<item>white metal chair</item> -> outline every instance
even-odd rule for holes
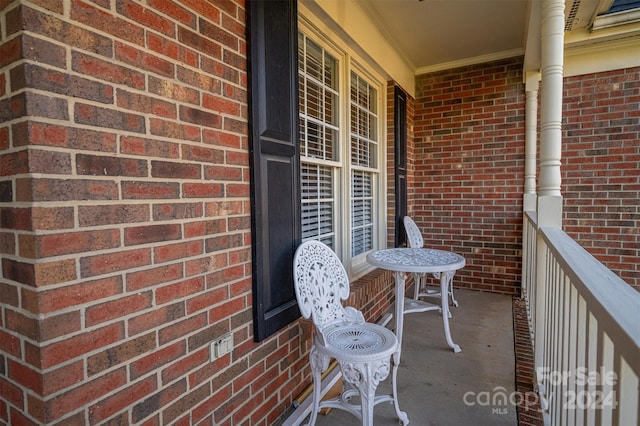
[[[300,310],[304,318],[311,318],[316,329],[310,354],[310,362],[313,375],[314,388],[313,393],[313,407],[309,424],[314,426],[320,408],[329,407],[344,409],[361,419],[363,426],[373,426],[373,410],[375,405],[384,401],[393,401],[398,418],[405,426],[409,423],[406,413],[399,411],[396,381],[398,364],[399,346],[395,333],[380,325],[366,322],[361,312],[352,307],[343,307],[341,301],[349,296],[350,288],[349,279],[343,266],[339,259],[329,247],[319,241],[308,241],[299,245],[294,258],[294,279],[296,296]],[[321,375],[328,367],[331,359],[336,359],[340,366],[343,378],[343,390],[341,396],[327,401],[321,401]],[[392,394],[375,396],[377,385],[388,377],[391,368]],[[356,405],[348,400],[359,395],[361,404]]]
[[[440,289],[430,288],[427,285],[426,274],[422,273],[414,273],[414,299],[417,300],[421,297],[431,297],[440,298],[441,294]],[[403,220],[404,225],[409,247],[414,248],[422,248],[424,245],[424,240],[418,227],[411,217],[405,216]],[[458,306],[458,302],[456,300],[453,293],[453,285],[451,281],[448,287],[448,295],[453,305]],[[440,272],[432,274],[436,279],[440,279]]]

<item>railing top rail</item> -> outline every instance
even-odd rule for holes
[[[533,223],[533,224],[537,224],[537,212],[533,210],[525,210],[524,213],[525,217],[527,217],[529,221]]]
[[[634,289],[590,254],[562,230],[558,228],[541,228],[542,235],[549,248],[567,275],[585,300],[603,328],[611,338],[623,344],[620,348],[625,354],[625,358],[633,364],[632,368],[638,373],[640,369],[640,293]]]

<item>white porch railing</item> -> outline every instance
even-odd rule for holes
[[[523,251],[523,296],[526,300],[534,349],[538,387],[545,424],[560,425],[637,425],[640,421],[640,294],[588,253],[559,228],[537,228],[535,212],[525,212]]]

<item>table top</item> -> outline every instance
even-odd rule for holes
[[[462,256],[452,252],[440,250],[423,248],[392,248],[375,251],[367,255],[367,261],[371,264],[380,268],[395,271],[407,272],[428,273],[454,271],[465,267],[465,260]]]

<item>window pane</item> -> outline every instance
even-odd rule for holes
[[[309,39],[302,32],[299,37],[299,79],[300,101],[300,151],[302,156],[332,161],[338,161],[338,152],[339,136],[338,132],[339,116],[338,77],[338,62],[320,46]]]
[[[351,102],[350,111],[351,123],[350,127],[351,133],[351,165],[375,168],[377,164],[376,154],[377,150],[377,95],[376,89],[372,87],[363,79],[356,74],[352,72],[351,77]]]
[[[360,171],[352,171],[352,200],[351,204],[352,216],[352,257],[373,249],[373,185],[372,173]]]
[[[335,204],[332,172],[330,167],[313,164],[302,164],[302,191],[302,232],[303,240],[316,239],[321,241],[333,248],[335,235],[334,214]]]

